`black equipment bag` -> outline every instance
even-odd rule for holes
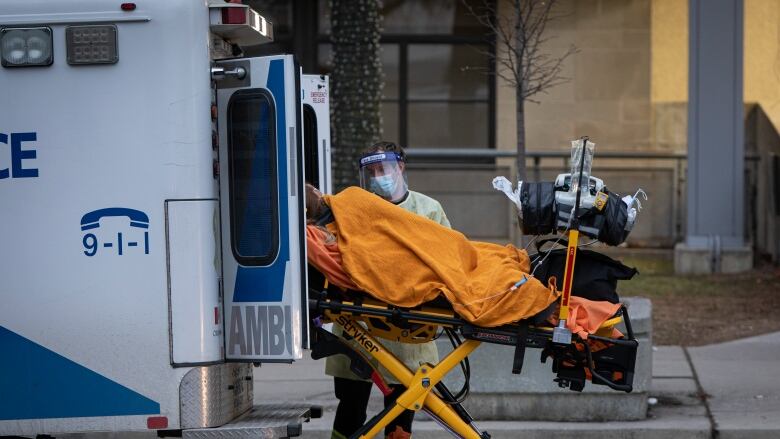
[[[619,299],[616,289],[618,280],[629,280],[638,272],[635,268],[629,267],[603,254],[590,250],[578,249],[576,257],[573,282],[571,294],[591,300],[619,303]],[[550,250],[549,256],[545,259],[541,251],[539,261],[534,264],[534,276],[545,284],[550,277],[555,276],[557,280],[557,288],[562,288],[567,248]],[[537,245],[537,251],[546,243],[555,240],[555,238],[540,241]]]
[[[630,232],[625,229],[628,219],[628,208],[617,193],[611,192],[604,188],[601,192],[607,195],[607,200],[602,209],[594,205],[580,214],[580,232],[590,237],[595,238],[604,243],[611,246],[616,246],[624,242]]]
[[[555,201],[554,182],[523,182],[521,188],[522,222],[522,229],[524,234],[533,235],[540,235],[553,233],[555,229],[556,214],[554,205]]]
[[[609,197],[602,213],[605,219],[604,223],[599,232],[598,240],[608,245],[616,246],[625,241],[629,233],[625,228],[628,218],[628,212],[627,207],[618,194],[613,192],[607,192]]]

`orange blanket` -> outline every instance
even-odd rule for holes
[[[557,299],[558,295],[553,285],[546,286],[534,278],[530,278],[517,289],[510,291],[513,285],[528,276],[530,262],[527,253],[512,246],[469,241],[461,233],[442,226],[428,219],[409,212],[359,188],[353,187],[333,196],[325,196],[336,220],[327,227],[336,235],[344,270],[357,287],[378,299],[402,307],[415,307],[443,294],[463,318],[476,325],[490,327],[517,321],[537,314]]]
[[[358,288],[343,270],[341,254],[337,242],[327,242],[326,232],[313,225],[306,225],[307,247],[307,257],[309,262],[313,265],[333,284],[345,289],[357,290]]]
[[[605,301],[592,301],[581,297],[573,296],[570,298],[569,311],[569,317],[566,323],[567,328],[573,333],[578,335],[584,339],[588,337],[588,334],[595,334],[603,323],[613,317],[620,308],[621,304],[615,304]],[[558,325],[557,310],[549,320],[551,324]],[[618,338],[623,335],[616,330],[613,330],[610,336],[613,338]]]

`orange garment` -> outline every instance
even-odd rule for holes
[[[412,436],[410,432],[407,432],[402,429],[402,427],[397,425],[395,430],[390,433],[386,435],[385,439],[411,439]]]
[[[612,303],[605,301],[594,301],[576,296],[571,296],[569,306],[569,317],[566,323],[567,328],[573,333],[578,335],[583,339],[587,338],[588,334],[594,334],[604,322],[612,318],[619,309],[621,305]],[[548,320],[554,325],[558,325],[557,310]],[[613,337],[616,338],[623,335],[618,332],[613,332]]]
[[[342,268],[342,260],[340,251],[336,242],[326,243],[327,239],[327,233],[319,227],[312,225],[307,225],[306,229],[307,247],[307,259],[313,265],[325,276],[330,283],[346,289],[358,289]]]
[[[351,187],[336,195],[325,197],[336,219],[328,228],[336,235],[344,270],[357,287],[378,299],[402,307],[414,307],[432,300],[442,293],[447,298],[458,314],[468,321],[479,326],[492,327],[528,318],[543,310],[558,298],[558,294],[553,285],[545,286],[535,278],[530,278],[516,290],[509,291],[514,284],[529,275],[530,263],[527,253],[512,246],[469,241],[463,234],[405,210],[357,187]]]

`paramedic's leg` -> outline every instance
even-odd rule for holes
[[[411,428],[414,415],[414,411],[406,410],[389,424],[385,428],[385,435],[387,439],[406,439],[411,437],[412,428]],[[389,395],[384,397],[384,406],[386,407],[394,405],[397,398],[407,389],[402,385],[394,384],[390,386],[393,392]]]
[[[334,377],[334,385],[336,397],[339,401],[337,408],[333,426],[332,439],[346,439],[353,435],[365,422],[367,417],[366,412],[371,390],[373,383],[336,377]]]

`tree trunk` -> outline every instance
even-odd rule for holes
[[[527,49],[525,35],[526,29],[523,28],[522,10],[522,6],[519,1],[515,1],[515,27],[514,31],[516,62],[516,71],[514,72],[516,83],[516,123],[517,145],[516,168],[517,181],[526,181],[525,152],[525,131],[524,110],[525,90],[526,84],[524,81],[525,70],[524,72],[524,56]]]
[[[381,134],[380,101],[383,83],[379,51],[380,24],[379,6],[377,0],[331,0],[331,28],[333,71],[331,75],[331,117],[333,180],[334,189],[339,190],[358,183],[358,162],[360,151],[378,140]]]
[[[517,152],[516,162],[517,170],[517,181],[524,181],[527,179],[525,162],[526,154],[525,133],[524,110],[524,101],[522,97],[522,85],[518,85],[516,91],[517,98],[516,115]]]
[[[516,85],[516,97],[517,101],[516,110],[516,123],[517,145],[516,168],[516,181],[526,181],[525,150],[525,134],[524,105],[522,84]],[[525,247],[528,241],[523,232],[521,226],[517,232],[517,242],[521,247]]]

